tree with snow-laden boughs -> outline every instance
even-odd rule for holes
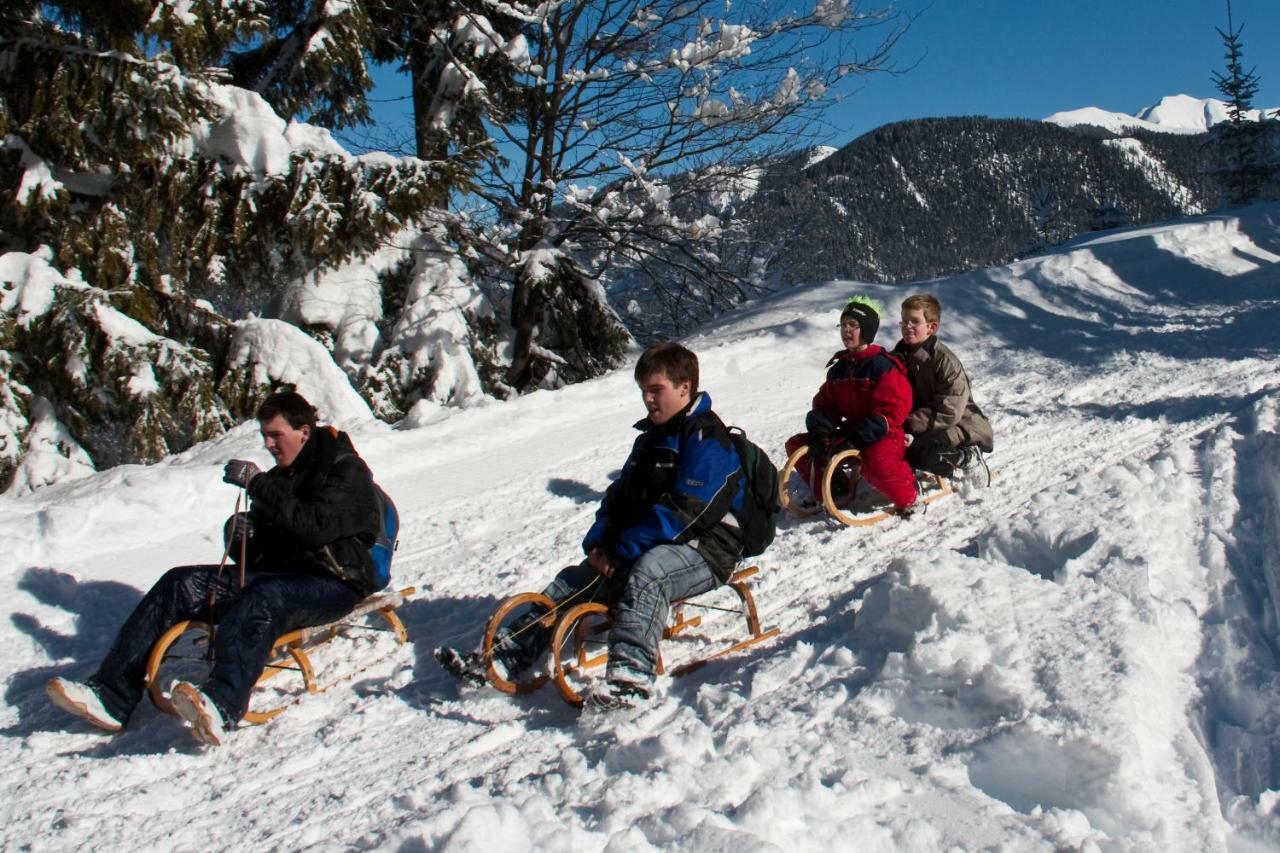
[[[508,16],[503,5],[483,0],[449,0],[445,2],[422,3],[417,0],[365,0],[373,31],[372,54],[378,62],[395,64],[408,74],[413,117],[413,153],[424,159],[441,159],[453,152],[492,147],[485,118],[501,112],[500,103],[509,89],[516,61],[524,55],[524,43],[517,33],[520,22]]]
[[[352,158],[322,127],[288,122],[278,113],[308,112],[337,126],[363,116],[364,70],[350,71],[349,85],[320,67],[362,55],[358,8],[348,3],[172,2],[85,3],[70,1],[26,5],[0,18],[0,140],[0,362],[0,488],[20,491],[97,466],[154,460],[214,435],[251,413],[265,386],[300,380],[281,353],[307,360],[313,347],[333,362],[320,343],[285,325],[244,317],[277,313],[290,285],[382,251],[399,239],[407,256],[414,233],[473,165],[463,156],[433,162],[375,154]],[[337,368],[336,392],[330,417],[369,411]],[[232,86],[219,61],[239,71],[247,88]]]
[[[479,250],[492,269],[505,275],[510,290],[496,299],[510,319],[514,339],[505,380],[514,391],[590,376],[616,364],[629,336],[605,299],[602,281],[619,271],[643,275],[714,311],[737,304],[753,293],[751,281],[724,261],[716,241],[727,237],[714,215],[682,215],[693,202],[738,191],[757,169],[756,162],[795,142],[809,119],[830,102],[848,77],[882,69],[903,25],[890,10],[863,10],[855,0],[820,0],[803,12],[792,2],[725,3],[702,0],[547,0],[541,3],[489,3],[515,31],[476,26],[469,30],[473,39],[493,41],[488,53],[509,58],[511,89],[487,103],[499,153],[478,176],[476,195],[488,205],[471,220]]]

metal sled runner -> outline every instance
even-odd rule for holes
[[[835,454],[822,472],[822,488],[823,506],[831,517],[848,526],[867,526],[877,524],[899,514],[896,510],[883,509],[867,514],[850,513],[841,503],[851,497],[860,479],[860,452],[856,449],[848,449]],[[798,464],[809,451],[808,446],[801,446],[790,455],[779,477],[779,501],[793,516],[804,517],[812,515],[820,510],[817,506],[807,509],[799,505],[790,488],[790,482]],[[954,493],[950,481],[936,474],[918,474],[917,482],[937,487],[923,492],[917,504],[925,505]]]
[[[563,700],[576,707],[582,707],[587,683],[602,672],[608,658],[606,637],[612,622],[612,608],[604,603],[588,602],[559,607],[550,599],[539,593],[521,593],[504,600],[488,621],[483,641],[487,680],[499,691],[510,694],[530,693],[552,680]],[[663,630],[662,639],[666,640],[701,626],[702,616],[686,617],[685,608],[699,608],[740,613],[746,621],[747,636],[706,656],[682,664],[669,671],[673,677],[691,672],[709,662],[778,636],[778,628],[762,629],[754,597],[745,580],[760,572],[753,566],[736,571],[724,585],[735,593],[741,605],[740,609],[719,607],[687,599],[671,602],[672,622]],[[510,680],[494,661],[494,646],[505,628],[530,606],[546,611],[534,624],[540,629],[551,631],[549,667],[531,671],[527,676]],[[657,672],[664,675],[667,671],[659,649]]]
[[[400,590],[378,593],[363,600],[348,614],[339,621],[292,631],[276,639],[268,662],[255,686],[255,691],[283,673],[298,673],[302,679],[302,691],[284,691],[283,695],[265,703],[266,707],[251,708],[242,720],[255,724],[265,723],[282,713],[304,695],[323,691],[334,684],[320,685],[309,652],[340,636],[356,630],[391,632],[400,646],[407,641],[407,632],[396,611],[416,590],[411,587]],[[194,680],[201,680],[211,664],[209,655],[211,630],[209,623],[195,620],[185,620],[172,626],[153,646],[148,660],[146,678],[148,692],[154,704],[162,711],[172,714],[176,712],[166,692],[177,667],[185,666],[184,674],[198,672]],[[386,627],[364,624],[369,618],[381,621]],[[349,679],[361,670],[357,670],[339,681]]]

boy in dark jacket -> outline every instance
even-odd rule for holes
[[[217,624],[210,677],[203,685],[175,682],[170,699],[200,741],[216,746],[247,710],[251,690],[262,673],[276,638],[290,631],[333,621],[347,614],[365,596],[377,590],[370,549],[380,527],[372,476],[345,433],[317,425],[315,409],[297,393],[285,392],[269,395],[256,412],[264,442],[277,465],[264,473],[252,461],[232,460],[225,465],[224,481],[248,489],[252,509],[227,521],[228,553],[238,558],[244,545],[243,587],[240,569],[206,565],[173,568],[156,583],[129,616],[97,672],[84,683],[54,677],[45,688],[54,704],[108,731],[120,731],[143,695],[148,656],[153,645],[170,626],[186,619],[210,619]]]
[[[586,560],[561,571],[543,592],[554,602],[616,601],[615,618],[608,638],[609,658],[605,684],[586,698],[587,707],[606,710],[627,707],[649,696],[656,669],[658,645],[672,601],[708,591],[727,581],[744,548],[738,517],[743,509],[745,477],[726,427],[712,410],[709,395],[700,391],[697,355],[675,342],[651,345],[641,356],[634,373],[648,416],[634,425],[640,432],[618,478],[608,489],[582,545]],[[514,624],[499,657],[509,673],[531,666],[549,646],[549,629],[534,625],[542,614],[536,611]],[[435,655],[447,671],[470,685],[484,684],[486,662],[481,651],[466,653],[442,647]]]
[[[907,459],[915,468],[950,478],[966,458],[965,448],[974,448],[988,454],[993,448],[993,431],[990,423],[972,397],[970,380],[957,356],[937,338],[941,315],[940,302],[931,294],[915,294],[903,301],[901,308],[901,339],[892,351],[905,363],[913,394],[913,407],[905,422],[905,429],[911,440],[907,450]]]
[[[812,408],[806,418],[806,432],[791,437],[785,445],[788,455],[806,444],[811,452],[797,464],[797,470],[820,501],[820,476],[833,455],[851,447],[860,450],[861,478],[888,498],[899,511],[906,510],[918,499],[914,475],[904,458],[903,422],[911,408],[911,391],[900,359],[873,343],[881,318],[876,302],[865,297],[853,297],[844,309],[840,321],[841,338],[845,348],[830,358],[826,379],[813,399]]]

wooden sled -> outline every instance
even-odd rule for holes
[[[831,517],[848,526],[871,526],[901,514],[898,510],[884,509],[868,514],[850,513],[841,503],[849,498],[860,479],[860,450],[848,449],[834,455],[824,470],[822,486],[823,506]],[[780,475],[780,504],[796,517],[807,517],[819,511],[817,507],[807,509],[799,505],[789,486],[798,463],[809,451],[808,446],[801,446],[790,455]],[[951,482],[946,478],[934,474],[917,472],[918,481],[937,487],[923,492],[916,505],[926,505],[953,493]],[[837,490],[837,476],[848,479],[849,488]]]
[[[395,610],[417,591],[411,587],[397,591],[377,593],[365,599],[339,621],[292,631],[275,640],[270,658],[254,688],[260,687],[282,673],[295,672],[301,676],[305,692],[288,695],[264,708],[251,708],[242,718],[247,723],[262,724],[278,716],[303,695],[320,692],[334,685],[319,685],[314,667],[308,652],[351,630],[379,630],[394,633],[398,645],[407,642],[407,631]],[[211,662],[209,655],[210,626],[206,621],[186,620],[174,625],[160,637],[152,648],[148,659],[146,677],[147,690],[156,707],[169,714],[177,714],[166,692],[175,676],[198,683],[207,676]],[[357,623],[365,617],[375,617],[386,623],[385,629]]]
[[[536,690],[550,680],[564,700],[577,708],[583,705],[587,683],[592,679],[591,670],[599,671],[608,661],[606,637],[612,622],[611,608],[607,604],[592,602],[580,603],[559,611],[550,599],[538,593],[522,593],[504,600],[490,619],[485,631],[483,651],[488,664],[488,681],[499,691],[514,694]],[[552,630],[549,668],[531,672],[522,680],[508,681],[493,664],[495,639],[512,615],[531,605],[545,609],[546,613],[538,621],[539,628]],[[746,621],[747,637],[700,659],[685,663],[671,670],[673,676],[684,675],[711,661],[778,636],[779,628],[762,629],[754,598],[745,581],[760,571],[753,565],[735,572],[725,584],[738,596],[743,608],[729,611],[743,614]],[[664,640],[701,625],[701,616],[686,618],[685,607],[730,610],[683,599],[671,604],[672,623],[662,631]],[[665,675],[666,668],[659,649],[657,672]]]

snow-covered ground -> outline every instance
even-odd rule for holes
[[[549,689],[515,700],[487,690],[460,695],[430,656],[440,643],[471,643],[501,596],[537,587],[570,560],[643,410],[627,369],[586,384],[463,411],[418,430],[356,424],[353,438],[401,509],[404,526],[394,582],[419,588],[403,611],[413,642],[362,641],[384,657],[340,688],[307,698],[270,725],[239,730],[222,750],[200,751],[174,720],[144,706],[121,737],[104,737],[47,705],[41,687],[50,675],[87,676],[140,594],[171,564],[217,561],[220,524],[235,498],[219,476],[223,460],[248,454],[267,465],[251,425],[153,467],[122,467],[0,503],[3,703],[0,707],[0,849],[790,850],[1280,850],[1280,205],[1094,237],[1040,258],[916,286],[812,285],[748,307],[692,339],[718,411],[776,454],[799,425],[838,341],[837,315],[848,294],[868,291],[891,306],[917,288],[937,293],[945,307],[942,335],[963,358],[997,433],[996,482],[933,504],[922,517],[845,529],[824,519],[784,520],[755,586],[766,624],[782,629],[779,639],[661,685],[654,705],[619,722],[582,719]],[[354,673],[349,642],[324,661],[330,674]],[[704,631],[725,635],[737,621],[712,610]],[[670,664],[694,644],[669,642]]]

